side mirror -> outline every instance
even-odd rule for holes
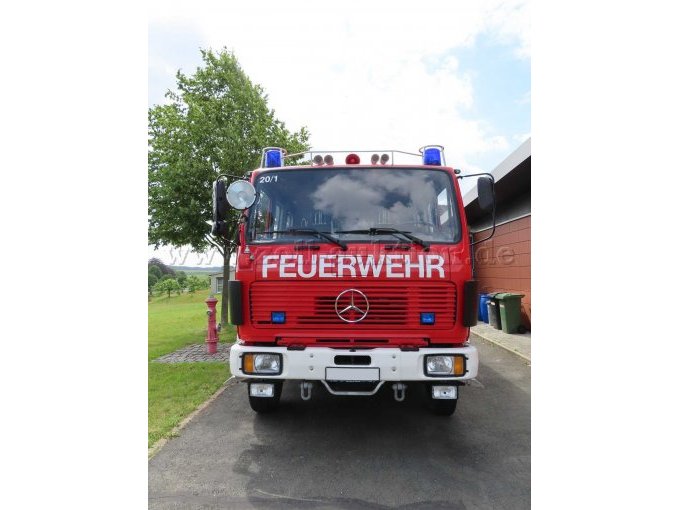
[[[217,179],[213,185],[213,225],[226,219],[226,216],[228,208],[226,193],[226,189],[224,181]]]
[[[226,198],[229,204],[234,208],[238,210],[242,210],[247,209],[252,206],[256,198],[256,193],[255,189],[251,183],[245,180],[238,180],[231,183],[226,192]]]
[[[477,180],[478,202],[479,206],[482,211],[487,212],[493,210],[495,204],[494,187],[494,183],[492,179],[486,176],[482,176]]]

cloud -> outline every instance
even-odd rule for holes
[[[342,2],[262,1],[249,3],[211,2],[194,3],[167,1],[152,3],[149,17],[150,27],[185,26],[196,32],[194,39],[216,50],[226,46],[235,53],[245,71],[253,81],[262,85],[269,97],[269,104],[290,129],[310,128],[312,146],[317,150],[394,149],[413,151],[426,144],[444,144],[447,164],[474,171],[485,157],[500,161],[512,148],[513,133],[499,132],[492,119],[475,117],[474,74],[460,68],[455,50],[473,47],[479,38],[488,38],[512,47],[516,59],[528,59],[531,51],[527,2],[494,0],[441,2],[425,0],[415,3],[402,1]],[[148,64],[167,68],[164,55],[150,55]],[[198,47],[193,46],[195,65],[201,62]]]

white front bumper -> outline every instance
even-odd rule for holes
[[[371,357],[371,365],[363,365],[359,368],[379,368],[379,381],[427,381],[468,380],[476,377],[478,370],[478,352],[474,346],[466,346],[455,348],[422,348],[417,351],[402,351],[398,348],[381,348],[353,350],[322,347],[309,347],[300,351],[292,351],[284,347],[256,347],[244,346],[237,343],[232,346],[230,354],[230,371],[236,378],[252,379],[326,380],[326,368],[347,368],[347,365],[336,365],[334,360],[337,355],[366,355]],[[424,368],[425,356],[434,354],[463,354],[466,358],[466,374],[458,377],[436,377],[426,376]],[[247,375],[242,372],[242,354],[251,352],[278,353],[282,354],[282,373],[276,376],[266,375]]]

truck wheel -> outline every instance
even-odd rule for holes
[[[249,402],[252,410],[258,413],[268,413],[274,411],[278,406],[282,390],[283,381],[274,382],[274,397],[256,397],[250,396],[250,387],[248,387]]]
[[[427,395],[430,408],[435,415],[444,416],[449,416],[453,415],[456,409],[458,399],[434,399],[432,396],[432,385],[428,384],[426,387]]]

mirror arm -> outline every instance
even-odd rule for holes
[[[492,181],[493,198],[492,217],[492,230],[489,236],[483,239],[476,241],[471,242],[470,247],[488,240],[494,235],[496,227],[496,211],[495,188],[495,179],[493,175],[489,173],[483,173],[470,174],[462,175],[457,175],[458,179],[462,179],[466,177],[481,176],[488,176]]]
[[[467,177],[480,176],[487,176],[491,178],[493,184],[495,185],[495,180],[493,175],[489,173],[474,173],[476,174],[457,175],[457,179],[462,179]]]
[[[470,247],[488,240],[494,235],[496,227],[495,210],[496,209],[495,204],[495,196],[492,211],[492,230],[489,236],[486,238],[476,241],[471,242]]]
[[[217,179],[223,178],[223,177],[235,179],[242,179],[245,177],[243,176],[238,176],[231,174],[226,174],[222,173],[224,174],[219,174],[217,177]]]

